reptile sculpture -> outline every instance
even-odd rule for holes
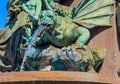
[[[101,0],[92,0],[90,1],[82,0],[81,3],[77,4],[79,5],[75,7],[70,14],[71,15],[65,15],[63,11],[63,14],[60,13],[55,11],[55,12],[51,10],[46,10],[41,12],[41,25],[47,26],[45,28],[46,31],[45,36],[48,40],[44,39],[44,37],[38,41],[37,45],[41,45],[44,44],[49,41],[50,42],[54,45],[58,47],[64,47],[68,46],[67,50],[73,49],[71,50],[75,51],[77,49],[81,49],[86,50],[87,48],[85,44],[88,40],[90,35],[89,29],[99,26],[111,26],[109,22],[110,17],[114,14],[111,11],[111,6],[113,5],[114,1],[112,0],[107,1]],[[99,5],[100,1],[103,4]],[[65,16],[60,16],[63,15]],[[94,9],[93,7],[94,5]]]

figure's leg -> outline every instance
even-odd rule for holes
[[[90,35],[90,33],[88,29],[81,27],[80,28],[76,28],[76,29],[72,30],[73,35],[72,35],[73,37],[72,37],[74,40],[76,40],[75,43],[72,44],[72,45],[68,46],[67,48],[65,47],[62,50],[72,51],[71,50],[74,51],[78,49],[82,49],[82,50],[85,50],[86,52],[87,48],[85,44],[88,41]],[[74,30],[76,30],[74,31]],[[77,39],[77,40],[76,40]]]
[[[80,34],[74,45],[76,49],[80,49],[79,48],[84,50],[88,49],[87,48],[85,44],[88,40],[90,36],[90,33],[88,29],[84,28],[80,28],[79,30],[79,34]]]

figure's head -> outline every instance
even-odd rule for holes
[[[42,25],[46,27],[45,28],[46,30],[51,29],[53,29],[55,27],[57,20],[57,14],[54,12],[50,10],[45,10],[47,11],[42,11],[41,13],[40,20]]]

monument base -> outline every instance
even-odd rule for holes
[[[17,72],[1,73],[0,76],[0,83],[5,84],[119,84],[120,82],[120,78],[116,77],[108,76],[102,74],[92,73],[75,72],[70,72],[66,71],[68,72],[62,71],[49,71],[51,72],[47,71],[33,71],[35,72],[31,71],[30,72],[26,71],[28,72]]]

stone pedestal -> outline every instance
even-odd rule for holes
[[[3,84],[119,84],[120,82],[120,78],[104,75],[103,74],[89,73],[73,72],[58,72],[60,71],[56,72],[57,71],[47,72],[48,71],[44,72],[40,71],[41,72],[36,71],[38,72],[33,71],[35,72],[20,72],[4,73],[0,74],[0,82]]]

